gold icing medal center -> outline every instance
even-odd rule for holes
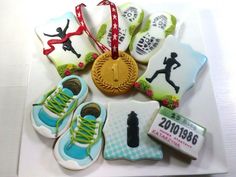
[[[133,58],[129,55],[124,52],[119,52],[119,58],[114,60],[111,56],[111,52],[106,52],[97,58],[94,63],[92,69],[92,78],[96,86],[102,91],[107,94],[116,95],[125,93],[129,91],[133,84],[136,80],[138,76],[138,68],[137,64]]]

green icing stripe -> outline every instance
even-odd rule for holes
[[[136,28],[136,25],[131,25],[129,28],[129,32],[130,36],[132,36]]]
[[[148,31],[150,28],[151,24],[151,20],[149,18],[146,22],[146,23],[142,29],[140,31],[141,33],[144,32]]]
[[[138,24],[141,24],[143,20],[144,16],[144,12],[143,9],[138,20]]]
[[[171,23],[172,23],[170,27],[165,30],[165,35],[166,37],[174,32],[176,25],[176,21],[177,21],[175,16],[171,15]]]
[[[134,50],[133,49],[134,37],[133,35],[135,30],[137,26],[133,25],[131,25],[129,29],[129,34],[132,36],[129,47],[130,51]],[[142,23],[144,16],[144,12],[143,9],[137,22],[138,26],[139,25]],[[141,30],[140,31],[141,33]]]
[[[129,47],[129,50],[132,51],[133,49],[133,45],[135,37],[134,35],[131,39]]]
[[[106,32],[107,24],[102,24],[98,31],[97,36],[96,37],[98,41],[102,41],[101,40],[105,34]]]

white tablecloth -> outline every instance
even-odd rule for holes
[[[16,176],[18,172],[18,163],[22,123],[23,119],[28,82],[29,72],[31,68],[31,60],[35,57],[31,55],[27,52],[31,49],[32,42],[27,36],[31,32],[31,26],[39,23],[32,24],[32,18],[30,21],[30,14],[35,13],[34,10],[41,1],[18,0],[19,1],[7,0],[2,0],[0,14],[0,127],[0,176]],[[216,2],[212,1],[193,2],[201,11],[202,26],[204,26],[203,33],[207,57],[215,58],[214,62],[211,61],[211,74],[223,132],[224,142],[228,164],[229,169],[229,173],[224,175],[211,175],[217,177],[236,177],[236,170],[235,166],[236,162],[236,97],[236,73],[235,44],[236,38],[234,34],[236,27],[234,20],[236,13],[235,7],[233,2],[220,0]],[[41,9],[40,18],[41,20],[49,18],[44,15],[44,10],[49,11],[54,6],[48,1],[45,5],[45,9]],[[71,8],[68,1],[67,7]]]

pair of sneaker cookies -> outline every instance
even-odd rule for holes
[[[55,138],[59,137],[54,148],[54,154],[59,164],[66,168],[76,170],[82,169],[87,167],[94,163],[99,156],[103,144],[102,129],[106,119],[106,111],[105,107],[98,103],[94,102],[86,102],[81,104],[85,99],[88,92],[88,88],[86,82],[81,78],[74,75],[66,77],[60,81],[57,87],[38,99],[33,106],[31,119],[33,126],[37,132],[46,137],[51,138]]]

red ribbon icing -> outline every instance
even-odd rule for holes
[[[50,48],[46,49],[44,47],[43,51],[43,54],[46,55],[50,54],[51,52],[55,50],[54,44],[61,44],[67,41],[71,36],[80,35],[83,33],[84,29],[84,27],[83,26],[79,26],[77,30],[74,32],[73,32],[66,34],[66,36],[64,38],[60,39],[52,39],[47,42],[47,43],[49,47]]]
[[[111,14],[112,27],[111,46],[112,57],[113,59],[117,59],[119,55],[118,50],[118,40],[119,36],[118,35],[119,31],[118,22],[118,16],[117,9],[114,3],[111,2],[107,0],[103,0],[97,5],[108,5],[110,6]],[[107,47],[95,39],[87,27],[83,17],[82,8],[86,6],[86,5],[82,3],[77,6],[76,6],[75,10],[77,18],[81,25],[82,26],[83,26],[85,31],[89,37],[93,40],[98,47],[103,53],[110,50]]]

